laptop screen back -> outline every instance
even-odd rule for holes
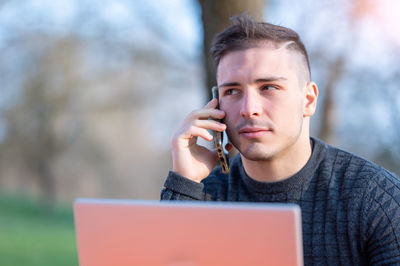
[[[254,265],[303,265],[300,209],[297,205],[285,204],[214,203],[141,201],[129,200],[107,200],[79,199],[75,201],[74,210],[79,260],[81,266],[124,265]]]

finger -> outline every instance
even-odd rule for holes
[[[226,130],[226,125],[220,122],[213,120],[195,120],[193,123],[194,127],[195,126],[209,130],[212,130],[221,132],[225,130]]]
[[[215,109],[218,105],[218,100],[215,98],[212,99],[206,104],[204,108],[207,109]]]
[[[211,109],[203,108],[205,109],[196,110],[191,113],[188,117],[189,122],[191,120],[202,119],[202,120],[211,118],[214,119],[218,119],[216,120],[223,119],[225,116],[225,112],[221,110],[217,109]]]
[[[200,137],[208,141],[210,141],[214,138],[213,137],[210,132],[206,129],[192,125],[192,126],[189,127],[187,131],[186,130],[182,136],[185,139],[191,139],[196,137]]]

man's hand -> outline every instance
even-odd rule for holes
[[[204,147],[197,144],[197,138],[200,137],[210,142],[214,138],[207,130],[211,130],[223,132],[226,128],[226,125],[214,120],[209,120],[209,118],[216,119],[221,119],[225,117],[225,112],[217,109],[215,109],[218,103],[216,99],[213,99],[202,109],[194,111],[186,118],[183,124],[173,137],[171,141],[173,165],[173,171],[185,177],[194,181],[199,182],[208,176],[214,167],[217,160],[217,155],[215,151],[211,151]]]

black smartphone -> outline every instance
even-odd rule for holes
[[[222,169],[223,174],[228,174],[230,170],[229,167],[229,163],[228,158],[224,152],[223,147],[223,132],[213,131],[214,136],[214,142],[216,149],[218,157],[218,159]],[[219,87],[215,86],[211,88],[212,93],[212,97],[217,99],[218,101],[217,110],[219,107],[219,99],[218,88]]]

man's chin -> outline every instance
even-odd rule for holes
[[[272,160],[275,154],[271,149],[267,149],[264,147],[248,147],[244,148],[238,149],[242,157],[243,157],[248,160],[255,161],[268,161]]]

